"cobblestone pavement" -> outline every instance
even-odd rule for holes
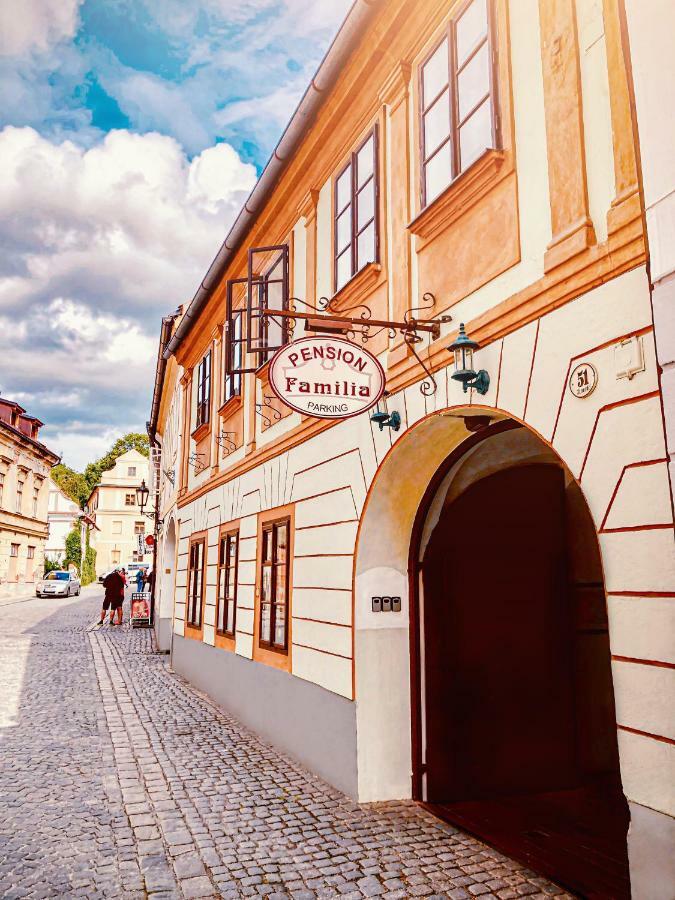
[[[270,899],[447,897],[466,898],[569,897],[561,889],[407,801],[359,806],[260,740],[169,670],[166,657],[153,652],[149,631],[94,627],[101,595],[94,593],[83,599],[7,604],[0,608],[0,897],[7,898],[66,896],[73,897],[180,898],[265,896]]]

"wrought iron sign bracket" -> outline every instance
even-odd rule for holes
[[[304,319],[306,331],[318,333],[339,334],[354,339],[358,336],[364,344],[386,330],[392,340],[399,333],[427,376],[420,386],[420,390],[425,397],[436,392],[437,384],[429,365],[423,360],[415,346],[423,341],[422,334],[429,334],[432,340],[439,339],[442,325],[452,321],[452,316],[448,314],[429,319],[418,318],[416,314],[434,308],[436,301],[435,296],[428,291],[422,295],[422,305],[407,310],[402,321],[373,319],[371,309],[364,303],[342,310],[335,309],[335,299],[320,298],[318,307],[296,297],[290,298],[289,309],[261,309],[262,315],[288,321],[289,336],[292,340],[296,321]],[[356,316],[344,315],[358,310],[362,311]],[[296,308],[297,303],[307,309],[301,310]]]
[[[190,454],[188,460],[189,464],[194,468],[195,474],[199,474],[203,471],[205,467],[204,458],[205,454],[201,453],[194,452]]]
[[[256,414],[260,416],[266,428],[270,427],[282,418],[281,413],[274,406],[271,398],[267,395],[263,395],[263,403],[255,403],[255,408]],[[271,419],[264,413],[263,408],[268,409],[272,412],[272,417]]]

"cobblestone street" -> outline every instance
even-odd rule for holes
[[[0,607],[0,896],[4,898],[67,896],[77,897],[180,898],[265,896],[272,898],[451,897],[542,897],[570,895],[471,837],[439,821],[410,802],[358,806],[256,738],[169,670],[167,657],[153,653],[150,632],[91,626],[98,618],[100,591],[96,588],[72,600],[2,601]]]

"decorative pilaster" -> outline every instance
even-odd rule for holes
[[[552,239],[545,256],[545,270],[549,271],[581,252],[595,242],[595,233],[589,214],[584,139],[579,49],[575,5],[574,0],[539,0],[542,57],[550,201],[552,225]]]
[[[412,167],[409,122],[411,65],[406,62],[399,62],[392,71],[380,90],[379,97],[386,110],[386,125],[384,139],[380,143],[386,175],[384,179],[387,189],[385,194],[387,207],[383,223],[408,223],[411,219],[411,205],[410,173]],[[389,298],[389,314],[391,319],[401,321],[405,312],[411,305],[411,237],[406,228],[393,228],[389,235],[380,235],[380,244],[388,248]],[[408,348],[398,335],[390,352],[391,364],[408,355]]]
[[[222,361],[223,357],[222,350],[222,326],[217,326],[214,330],[211,337],[212,343],[211,402],[211,420],[210,451],[211,471],[213,475],[219,470],[220,454],[220,448],[217,440],[220,429],[220,419],[218,413],[222,400],[223,379],[222,374]]]
[[[189,469],[188,464],[190,451],[191,433],[191,419],[192,369],[188,369],[181,378],[180,383],[182,390],[182,428],[180,479],[179,497],[187,493],[189,482]]]
[[[305,219],[306,239],[306,264],[305,295],[304,300],[309,303],[314,304],[316,300],[317,263],[317,208],[319,197],[319,191],[311,188],[298,207],[298,216]]]

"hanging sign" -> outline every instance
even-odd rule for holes
[[[597,371],[593,365],[589,362],[584,362],[577,365],[571,374],[569,382],[569,388],[572,394],[578,398],[583,398],[591,394],[597,385],[598,378]]]
[[[272,358],[269,368],[269,383],[276,396],[292,409],[313,417],[329,419],[342,419],[362,413],[375,405],[382,395],[385,387],[385,373],[377,359],[366,350],[343,338],[319,335],[297,340],[282,347]]]

